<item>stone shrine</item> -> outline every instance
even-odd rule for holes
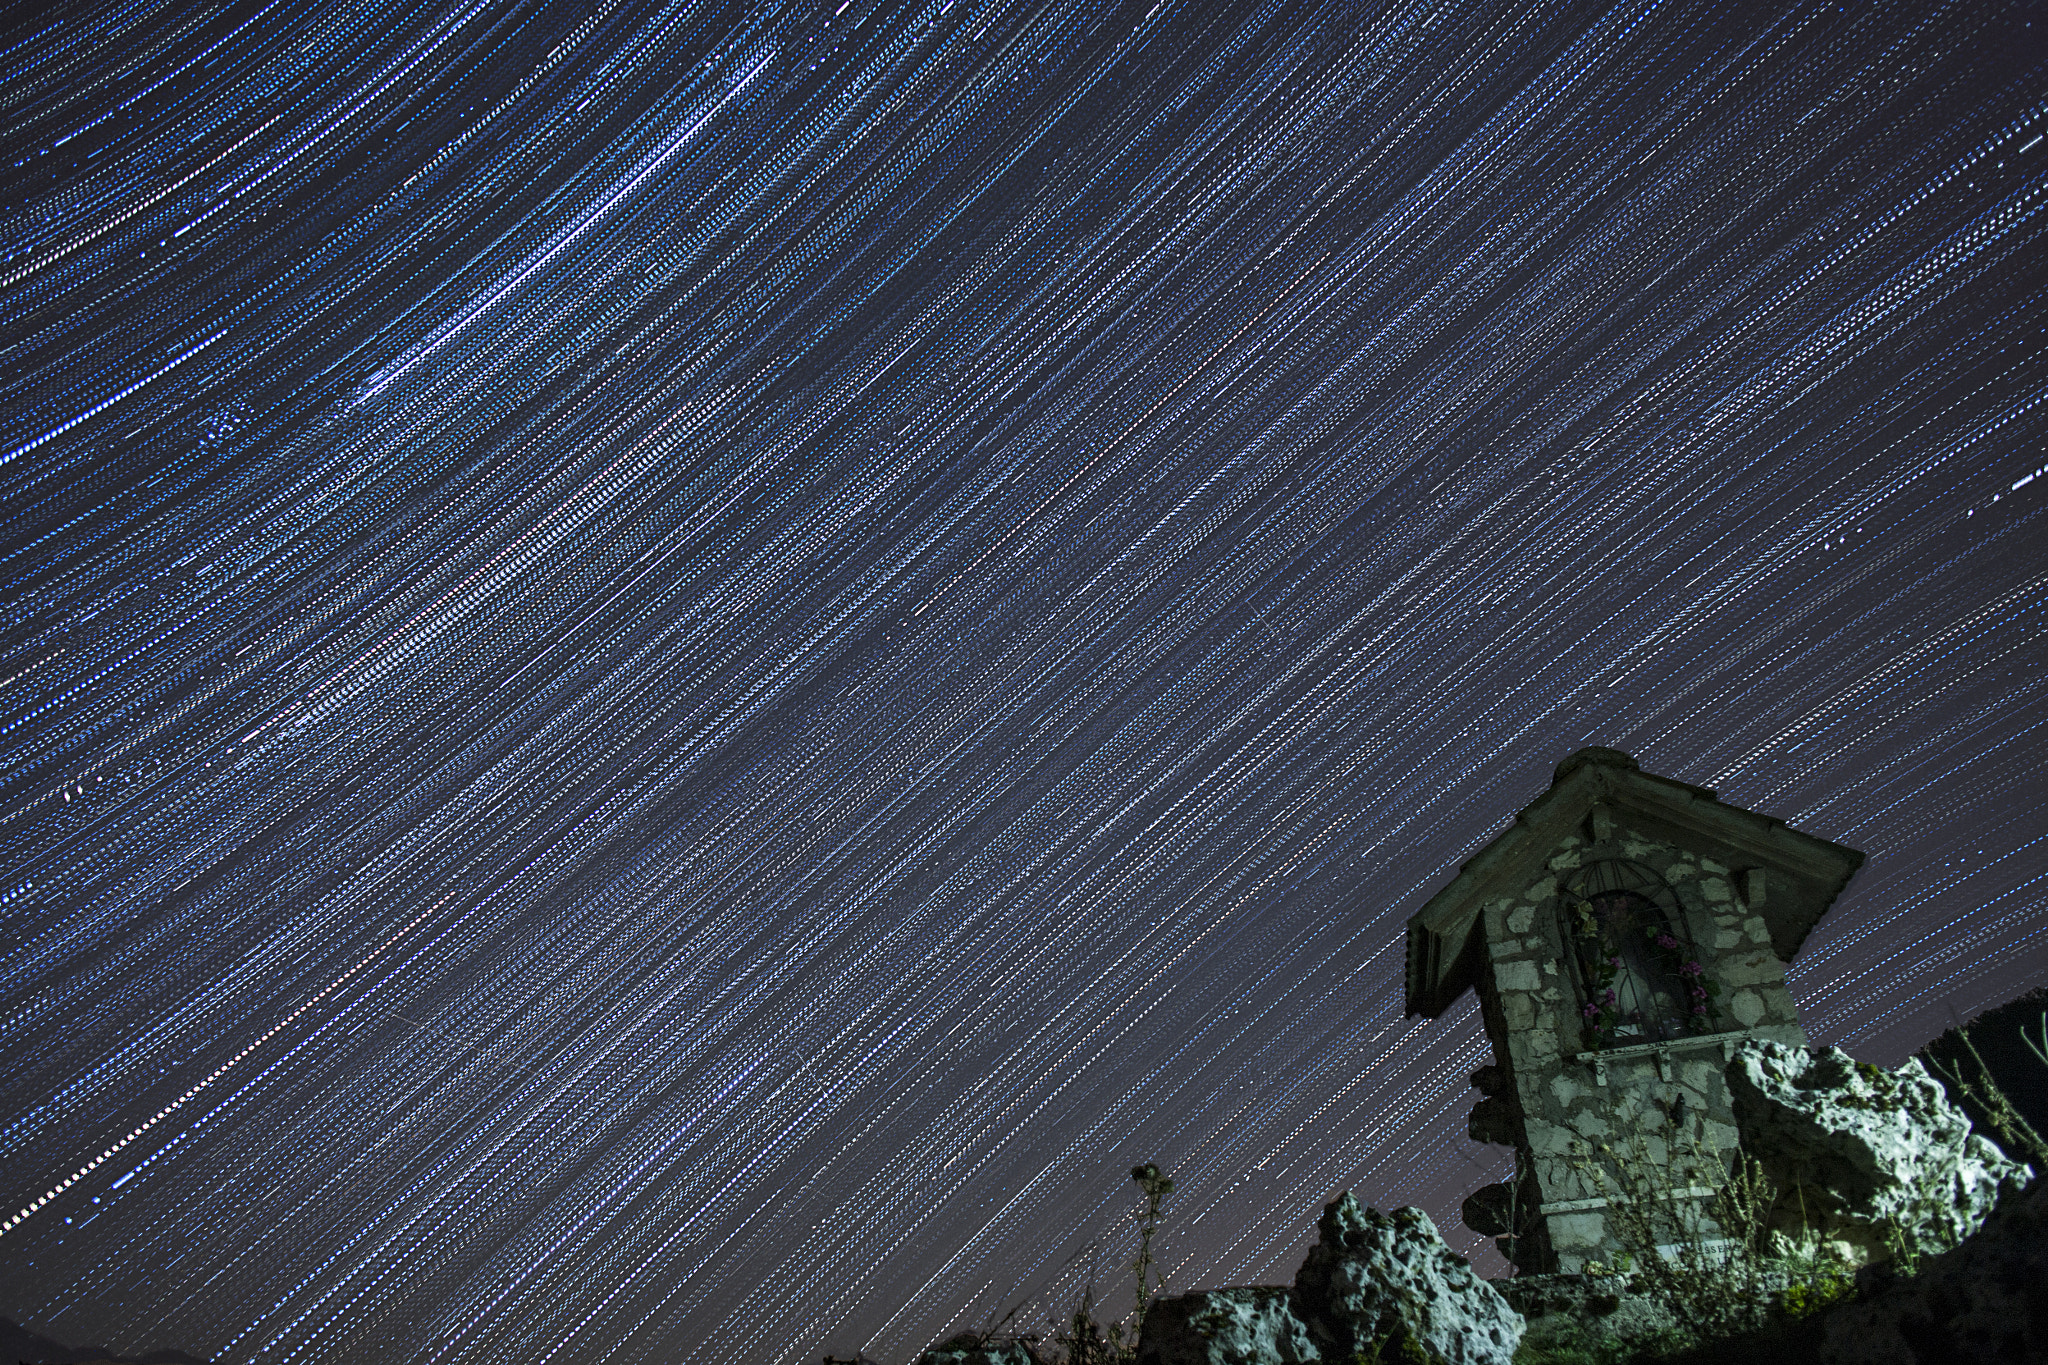
[[[1789,828],[1780,820],[1721,803],[1712,791],[1642,772],[1635,759],[1617,750],[1588,747],[1559,763],[1551,787],[1407,922],[1407,1014],[1435,1017],[1475,989],[1495,1060],[1471,1078],[1483,1095],[1468,1121],[1472,1138],[1515,1148],[1517,1176],[1465,1200],[1465,1223],[1490,1235],[1524,1273],[1579,1272],[1621,1250],[1608,1220],[1608,1188],[1589,1174],[1588,1156],[1603,1143],[1639,1145],[1637,1159],[1670,1165],[1695,1152],[1726,1160],[1738,1141],[1725,1067],[1747,1038],[1808,1046],[1783,978],[1787,962],[1863,861],[1863,854]],[[1665,1171],[1676,1198],[1704,1196]]]

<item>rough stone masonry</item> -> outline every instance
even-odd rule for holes
[[[1612,1260],[1622,1249],[1611,1219],[1615,1162],[1628,1159],[1637,1175],[1680,1199],[1705,1199],[1707,1188],[1686,1173],[1727,1157],[1737,1132],[1725,1071],[1738,1046],[1754,1039],[1802,1047],[1808,1042],[1784,982],[1786,963],[1862,862],[1862,854],[1791,829],[1775,818],[1721,803],[1711,791],[1643,772],[1628,754],[1593,747],[1561,762],[1549,789],[1408,921],[1408,1013],[1435,1016],[1475,990],[1495,1060],[1472,1077],[1482,1096],[1468,1125],[1472,1138],[1514,1147],[1518,1175],[1466,1201],[1467,1225],[1498,1236],[1502,1251],[1525,1272],[1575,1272]]]

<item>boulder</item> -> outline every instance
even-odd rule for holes
[[[1741,1141],[1782,1193],[1772,1222],[1787,1235],[1812,1234],[1857,1265],[1885,1259],[1894,1226],[1917,1254],[1935,1254],[1955,1246],[1982,1224],[2003,1194],[2024,1189],[2032,1173],[1971,1130],[1970,1122],[1915,1058],[1895,1072],[1854,1060],[1837,1048],[1812,1050],[1752,1039],[1740,1045],[1726,1072]]]
[[[1388,1215],[1358,1205],[1348,1192],[1327,1206],[1319,1225],[1319,1242],[1308,1254],[1295,1279],[1295,1310],[1307,1323],[1325,1361],[1350,1362],[1360,1353],[1375,1359],[1390,1345],[1410,1341],[1447,1365],[1508,1365],[1523,1335],[1524,1320],[1491,1285],[1477,1275],[1467,1261],[1446,1247],[1430,1218],[1418,1208],[1401,1208]]]
[[[1627,1357],[1654,1350],[1682,1328],[1663,1296],[1645,1291],[1626,1275],[1539,1274],[1515,1276],[1489,1281],[1527,1323],[1523,1344],[1532,1354],[1593,1359]]]
[[[2040,1182],[2002,1203],[1970,1238],[1953,1250],[1923,1261],[1916,1276],[1892,1275],[1886,1266],[1860,1272],[1858,1299],[1827,1311],[1817,1356],[1819,1365],[1918,1365],[1922,1362],[2036,1362],[2048,1359],[2048,1182]]]
[[[969,1332],[926,1350],[918,1359],[917,1365],[1040,1365],[1025,1343],[1011,1339],[984,1340]]]
[[[1319,1352],[1306,1326],[1294,1310],[1294,1292],[1284,1286],[1241,1286],[1160,1298],[1148,1306],[1136,1355],[1136,1365],[1319,1365]]]

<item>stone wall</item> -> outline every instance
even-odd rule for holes
[[[1488,901],[1482,910],[1487,960],[1478,978],[1482,1017],[1507,1081],[1500,1096],[1474,1115],[1473,1136],[1511,1142],[1542,1200],[1542,1226],[1506,1251],[1526,1269],[1572,1273],[1619,1250],[1609,1225],[1604,1190],[1582,1165],[1601,1143],[1641,1145],[1652,1162],[1668,1164],[1691,1149],[1714,1154],[1733,1149],[1736,1130],[1723,1070],[1735,1044],[1751,1036],[1802,1046],[1806,1043],[1761,911],[1769,887],[1761,871],[1743,875],[1706,856],[1637,835],[1596,810],[1588,837],[1569,836],[1558,845],[1543,875],[1514,896]],[[1608,1049],[1593,1064],[1575,1059],[1586,1047],[1568,945],[1557,912],[1561,880],[1583,865],[1612,859],[1639,864],[1664,878],[1707,976],[1721,987],[1711,1036]]]

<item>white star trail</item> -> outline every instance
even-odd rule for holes
[[[1812,1036],[1891,1065],[1952,1020],[2048,981],[2047,307],[2036,277],[2048,224],[2048,47],[2029,7],[2000,0],[1731,5],[947,0],[137,2],[19,11],[0,39],[0,476],[6,616],[0,676],[0,1315],[55,1339],[234,1362],[786,1365],[856,1352],[896,1365],[961,1329],[1070,1313],[1092,1274],[1112,1316],[1131,1306],[1132,1165],[1166,1169],[1166,1291],[1290,1279],[1328,1197],[1423,1207],[1486,1274],[1505,1265],[1457,1211],[1508,1159],[1464,1133],[1486,1044],[1475,1010],[1403,1019],[1403,922],[1588,743],[1870,854],[1790,972]]]

